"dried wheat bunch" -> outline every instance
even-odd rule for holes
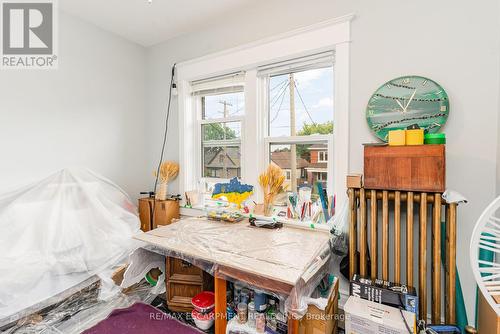
[[[265,197],[273,197],[280,193],[283,189],[283,184],[285,177],[282,169],[272,162],[267,168],[266,171],[259,176],[259,183],[263,190]]]
[[[179,164],[173,161],[166,161],[161,164],[160,169],[159,178],[161,183],[167,183],[176,178],[179,172]]]

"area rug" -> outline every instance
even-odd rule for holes
[[[164,313],[152,306],[142,303],[137,303],[127,308],[114,310],[107,318],[91,328],[83,332],[85,334],[136,334],[140,333],[155,334],[175,333],[176,334],[199,334],[203,332],[182,323],[170,315]]]

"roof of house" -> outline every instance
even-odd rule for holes
[[[240,147],[224,147],[226,148],[218,147],[212,147],[210,148],[204,148],[204,156],[205,166],[214,168],[233,167],[240,167]],[[218,156],[225,156],[222,162]]]
[[[327,150],[327,145],[325,144],[313,144],[307,148],[310,150]]]
[[[271,152],[271,161],[273,162],[281,168],[284,169],[290,169],[291,167],[291,155],[290,151],[280,151],[276,152]],[[306,160],[302,158],[298,157],[297,158],[297,168],[304,168],[310,165],[310,163]]]
[[[326,172],[327,168],[327,163],[325,162],[318,162],[314,163],[309,163],[309,165],[305,168],[308,169],[324,169]]]
[[[227,147],[224,149],[220,147],[204,148],[204,156],[205,166],[214,168],[233,167],[240,167],[240,147]],[[271,152],[271,161],[281,168],[284,169],[291,169],[291,155],[290,151],[279,151],[275,152]],[[326,163],[311,163],[305,159],[297,156],[297,169],[308,168],[326,168]],[[220,155],[224,155],[224,160],[228,159],[228,163],[219,159]]]

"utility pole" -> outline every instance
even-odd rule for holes
[[[294,74],[290,72],[289,77],[289,81],[290,103],[290,123],[291,133],[290,131],[291,136],[296,136],[295,101],[295,87]],[[291,144],[291,191],[297,192],[297,167],[296,148],[296,144]]]
[[[223,114],[224,116],[224,118],[227,118],[228,117],[228,113],[229,111],[227,107],[230,106],[232,106],[232,104],[227,102],[226,100],[222,101],[219,101],[220,104],[223,104],[224,108]]]
[[[222,101],[219,101],[220,104],[223,104],[224,108],[223,109],[223,117],[226,118],[228,117],[229,113],[228,106],[232,106],[232,104],[227,102],[226,100]],[[227,152],[225,152],[225,148],[223,148],[224,157],[223,176],[223,177],[227,177],[228,175],[228,171],[226,162],[226,158],[228,158]],[[226,140],[226,129],[225,125],[226,124],[222,125],[223,134],[224,138],[222,139]]]

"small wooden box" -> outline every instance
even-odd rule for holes
[[[402,190],[409,191],[434,192],[444,192],[446,187],[445,184],[445,145],[392,146],[371,146],[367,145],[364,149],[364,188],[371,189]]]
[[[358,189],[363,187],[363,178],[362,174],[348,174],[346,180],[347,188],[356,188]]]
[[[156,201],[152,198],[140,198],[139,201],[139,213],[141,224],[141,230],[146,231],[144,232],[154,229],[159,226],[171,224],[172,219],[178,219],[180,215],[179,201],[171,200],[156,200]],[[154,219],[152,219],[153,215],[154,210]]]
[[[339,280],[336,278],[330,289],[327,305],[324,311],[313,305],[309,305],[306,313],[299,323],[299,334],[333,334],[337,333],[338,321],[338,304],[339,284]]]

